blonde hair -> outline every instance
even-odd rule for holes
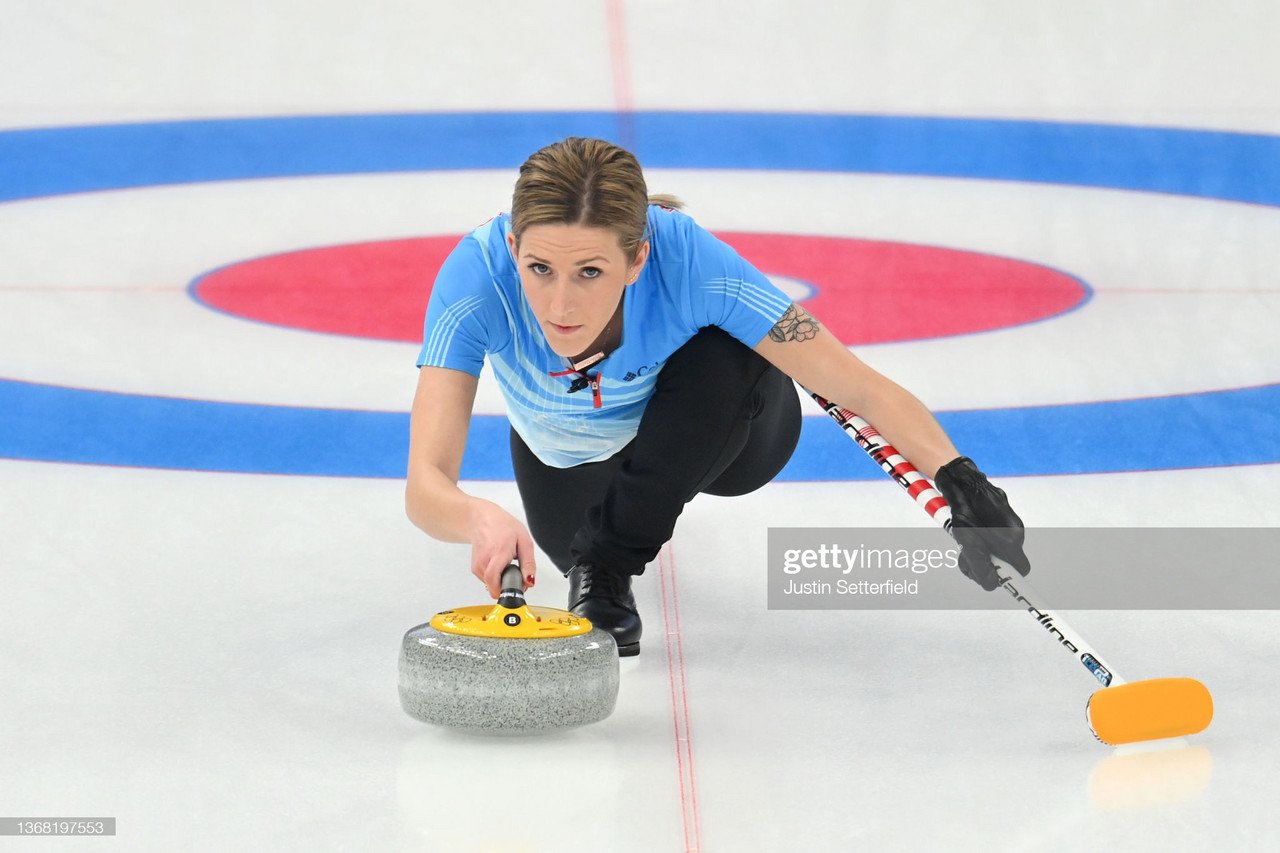
[[[545,147],[531,155],[520,168],[513,197],[511,228],[517,242],[529,226],[547,224],[566,224],[609,229],[617,234],[620,246],[627,258],[634,258],[647,236],[647,210],[649,203],[675,209],[684,207],[679,199],[670,195],[649,195],[641,167],[632,153],[605,140],[576,137],[570,137]]]

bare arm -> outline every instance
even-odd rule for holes
[[[446,368],[422,367],[412,411],[405,503],[407,517],[428,535],[443,541],[472,544],[471,572],[484,581],[496,599],[500,572],[514,557],[518,557],[528,585],[536,574],[533,543],[523,523],[494,503],[464,493],[457,484],[478,382],[477,378],[465,372]]]
[[[755,347],[756,351],[801,385],[858,414],[870,423],[911,462],[931,479],[939,468],[960,454],[931,413],[917,398],[861,361],[801,307],[793,304],[765,338]]]

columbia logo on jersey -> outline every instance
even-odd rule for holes
[[[629,371],[621,378],[625,382],[630,382],[637,378],[645,375],[653,371],[658,367],[658,363],[656,363],[640,368],[635,371]]]

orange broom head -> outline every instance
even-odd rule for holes
[[[1089,724],[1096,737],[1105,744],[1115,745],[1190,735],[1205,730],[1214,715],[1212,697],[1204,685],[1191,678],[1165,678],[1138,681],[1102,689],[1094,693],[1087,704],[1086,713]]]

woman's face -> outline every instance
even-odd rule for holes
[[[643,243],[634,261],[628,259],[619,244],[617,235],[612,230],[578,225],[546,224],[527,227],[517,245],[513,234],[509,240],[526,296],[552,350],[559,355],[571,357],[583,354],[596,340],[614,314],[625,288],[635,281],[648,255],[649,243]]]

